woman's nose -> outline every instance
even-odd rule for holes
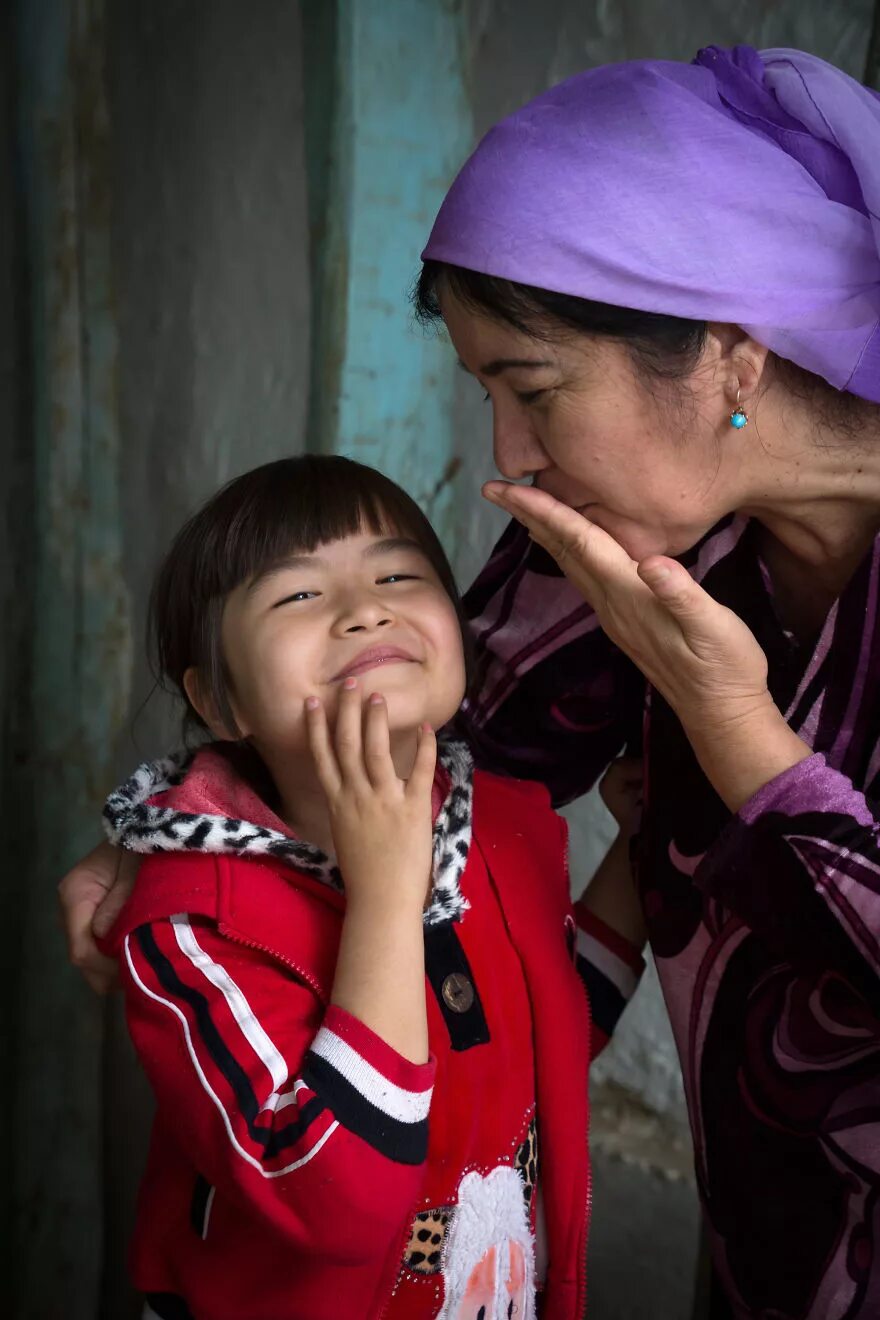
[[[502,475],[512,481],[527,477],[549,466],[549,459],[527,418],[507,415],[501,417],[496,410],[493,421],[493,449],[495,465]]]

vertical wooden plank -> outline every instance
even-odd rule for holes
[[[384,469],[417,496],[448,543],[455,530],[454,367],[448,349],[413,326],[406,299],[434,214],[471,141],[471,120],[465,86],[461,5],[448,0],[304,0],[307,135],[313,258],[312,372],[309,446],[346,454]]]
[[[31,738],[37,823],[26,884],[17,1085],[18,1314],[23,1317],[65,1316],[67,1320],[95,1320],[101,1258],[100,1058],[102,1007],[67,966],[55,914],[55,883],[66,867],[95,842],[102,799],[111,781],[114,744],[126,715],[131,653],[129,606],[122,578],[116,385],[117,344],[111,282],[108,126],[103,80],[104,0],[20,0],[18,11],[21,79],[20,138],[31,292],[33,425],[37,538],[34,656],[31,697]]]
[[[880,92],[880,0],[875,0],[873,20],[869,41],[863,80],[866,85]]]

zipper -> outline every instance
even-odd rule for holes
[[[589,1101],[589,1076],[588,1078],[587,1097],[587,1121],[585,1138],[586,1152],[587,1191],[583,1233],[583,1248],[580,1256],[578,1276],[581,1306],[580,1312],[581,1318],[586,1317],[588,1309],[587,1272],[587,1261],[591,1220],[592,1215],[593,1181],[590,1146],[590,1135],[591,1107]],[[591,1049],[592,1025],[591,1008],[585,986],[581,982],[586,1006],[587,1022],[588,1074],[590,1065]]]
[[[246,938],[235,931],[225,923],[219,922],[218,928],[223,936],[240,945],[268,955],[275,961],[285,966],[290,970],[315,993],[322,1005],[327,1006],[329,1002],[326,992],[314,977],[300,966],[267,945]]]
[[[398,1262],[396,1269],[395,1284],[400,1280],[402,1273],[402,1264],[405,1249],[413,1224],[412,1211],[405,1225],[399,1245],[399,1249],[395,1257]],[[394,1283],[387,1293],[386,1299],[382,1305],[380,1310],[376,1313],[375,1320],[382,1320],[387,1314],[396,1294]]]
[[[577,978],[583,997],[586,1010],[588,1074],[587,1081],[587,1123],[585,1135],[587,1190],[583,1227],[583,1248],[580,1254],[578,1266],[578,1281],[581,1305],[580,1313],[583,1320],[587,1313],[587,1258],[592,1210],[593,1183],[589,1137],[591,1110],[589,1099],[589,1069],[591,1065],[592,1023],[591,1005],[585,985],[578,974]],[[566,878],[570,881],[570,833],[566,827],[564,855],[564,867]]]

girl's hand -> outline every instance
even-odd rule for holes
[[[407,782],[399,778],[392,760],[386,700],[374,692],[363,709],[357,679],[349,677],[342,686],[334,736],[331,744],[324,708],[317,697],[306,702],[307,729],[318,778],[326,796],[335,851],[350,903],[362,897],[373,903],[390,900],[397,904],[414,904],[421,913],[430,887],[432,864],[432,820],[431,797],[436,759],[436,738],[429,725],[422,726],[413,769]]]
[[[618,824],[621,837],[629,840],[638,831],[641,820],[643,801],[643,764],[640,758],[619,758],[611,764],[600,782],[599,791],[604,804]]]
[[[790,728],[767,690],[767,658],[746,624],[732,611],[713,600],[675,560],[653,555],[637,564],[609,534],[545,492],[494,481],[484,487],[484,495],[523,524],[531,536],[555,558],[569,580],[594,609],[604,632],[636,665],[677,714],[706,775],[731,811],[738,811],[762,786],[812,753]]]

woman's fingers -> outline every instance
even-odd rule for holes
[[[486,498],[504,508],[527,529],[531,537],[551,554],[570,578],[589,597],[600,585],[605,589],[614,582],[629,582],[633,579],[635,566],[626,551],[609,535],[576,510],[564,505],[546,492],[533,487],[522,487],[501,482],[489,482],[482,488]]]
[[[372,693],[366,705],[363,717],[363,756],[368,777],[375,788],[385,787],[398,779],[391,756],[390,739],[386,701],[380,693]]]
[[[415,794],[430,793],[433,783],[435,773],[437,749],[436,735],[430,724],[426,723],[419,728],[419,739],[412,771],[408,783],[408,792]]]
[[[341,786],[341,773],[331,744],[325,711],[322,703],[318,697],[314,696],[307,699],[305,705],[308,740],[319,783],[328,798],[336,794]]]
[[[638,574],[677,625],[688,648],[698,655],[704,655],[709,649],[726,648],[729,638],[730,612],[713,599],[690,575],[680,563],[660,556],[652,556],[638,564]]]
[[[117,856],[116,874],[114,882],[95,912],[93,923],[93,933],[99,938],[106,936],[129,897],[134,887],[141,861],[141,857],[121,849],[115,849]]]
[[[97,946],[93,929],[93,921],[96,913],[112,888],[113,871],[108,885],[105,864],[108,851],[111,855],[115,851],[105,844],[67,874],[57,888],[61,920],[67,942],[69,960],[83,975],[92,989],[99,993],[105,993],[113,988],[119,974],[116,960],[104,956]],[[90,864],[92,857],[96,863],[93,868]]]

